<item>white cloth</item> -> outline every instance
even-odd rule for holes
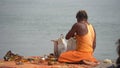
[[[66,52],[67,50],[67,44],[65,39],[63,35],[61,35],[60,38],[59,38],[56,40],[52,40],[54,44],[54,53],[56,57],[59,57],[62,52]]]
[[[76,40],[74,38],[70,38],[66,43],[66,41],[63,35],[61,35],[60,38],[56,39],[57,40],[52,40],[54,44],[54,53],[56,57],[59,57],[61,53],[71,50],[75,50],[76,48]]]
[[[76,39],[72,37],[73,38],[70,38],[67,42],[67,51],[71,50],[75,50],[76,48]]]

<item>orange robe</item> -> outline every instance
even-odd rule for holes
[[[82,60],[87,60],[92,62],[96,62],[97,61],[93,56],[93,47],[94,33],[95,35],[93,28],[91,24],[88,25],[87,23],[88,33],[86,35],[82,36],[77,35],[75,36],[76,38],[77,43],[76,46],[76,50],[69,51],[65,52],[62,53],[58,59],[59,62],[73,62],[71,63],[75,62],[78,62]]]

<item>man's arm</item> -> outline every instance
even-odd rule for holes
[[[76,22],[72,27],[71,30],[67,33],[66,38],[67,40],[74,36],[75,33],[78,27]]]
[[[95,51],[96,45],[96,32],[93,26],[94,31],[94,35],[93,46],[93,53]]]

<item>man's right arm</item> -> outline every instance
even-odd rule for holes
[[[67,40],[74,36],[75,33],[78,27],[76,22],[72,27],[71,30],[67,33],[66,38]]]

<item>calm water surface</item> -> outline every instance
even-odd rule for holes
[[[24,56],[39,55],[49,54],[49,53],[53,52],[53,45],[51,41],[49,40],[58,38],[60,34],[64,34],[65,35],[71,27],[76,21],[75,16],[78,10],[83,9],[87,11],[88,12],[89,20],[94,26],[96,30],[97,36],[97,46],[95,52],[95,57],[99,59],[105,59],[107,58],[112,59],[116,59],[117,57],[116,51],[116,47],[115,43],[120,36],[120,10],[120,0],[102,0],[104,1],[98,0],[91,0],[93,1],[87,0],[0,0],[0,58],[2,58],[8,50],[12,50],[15,53],[17,53]]]

